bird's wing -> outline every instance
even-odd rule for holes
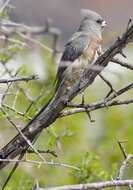
[[[84,33],[86,34],[79,32],[77,32],[77,34],[76,32],[68,42],[65,47],[65,49],[61,59],[61,61],[68,61],[72,62],[76,60],[81,54],[82,56],[82,54],[84,50],[88,45],[90,42],[91,38],[88,34]]]
[[[64,71],[66,70],[66,68],[82,55],[84,50],[88,47],[89,44],[91,39],[88,35],[89,34],[85,34],[78,32],[77,33],[76,32],[68,42],[65,47],[65,49],[61,58],[61,59],[57,72],[57,76],[56,91],[59,86],[59,85],[62,80]]]

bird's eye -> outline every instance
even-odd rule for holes
[[[102,20],[100,19],[99,19],[95,21],[99,24],[102,24]]]

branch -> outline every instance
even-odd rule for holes
[[[20,36],[25,39],[30,41],[38,45],[49,52],[53,54],[54,57],[55,55],[55,54],[59,52],[58,49],[58,41],[60,34],[61,36],[61,31],[57,28],[52,26],[52,21],[51,19],[47,19],[45,22],[45,26],[29,26],[22,24],[7,20],[2,20],[0,24],[2,25],[1,30],[2,32],[6,37],[14,33],[18,34]],[[33,36],[44,35],[47,34],[53,37],[53,40],[52,49],[48,47],[43,43],[42,43],[34,38],[33,37]]]
[[[27,91],[27,88],[26,90],[24,89],[16,83],[14,83],[16,88],[17,89],[21,92],[22,92],[23,95],[27,98],[30,103],[33,103],[34,100],[33,99],[29,94]],[[17,72],[15,75],[11,73],[11,72],[8,68],[5,63],[2,63],[2,65],[4,68],[6,73],[8,73],[8,75],[12,78],[16,77]],[[7,93],[6,91],[5,94],[3,97],[4,99]],[[12,84],[11,82],[10,84]]]
[[[7,20],[2,20],[1,23],[2,27],[3,25],[3,30],[2,32],[8,35],[14,33],[16,31],[20,31],[18,32],[25,34],[25,35],[27,34],[36,35],[40,35],[44,34],[43,35],[48,33],[52,35],[60,35],[61,33],[61,32],[58,28],[54,27],[52,27],[52,21],[51,19],[47,19],[45,23],[45,26],[32,26],[32,27],[19,23]]]
[[[0,83],[8,83],[12,82],[25,81],[26,82],[31,80],[35,80],[39,79],[38,76],[34,75],[27,77],[18,77],[7,79],[0,79]]]
[[[26,115],[26,113],[21,112],[12,107],[10,107],[10,106],[6,104],[2,104],[3,107],[8,109],[9,110],[10,110],[19,115],[22,117],[24,117],[29,120],[33,119],[31,117]]]
[[[82,75],[80,80],[68,91],[66,92],[64,96],[60,97],[59,98],[58,93],[54,96],[52,100],[45,106],[42,109],[27,125],[22,131],[23,135],[31,142],[35,141],[44,128],[46,128],[50,126],[59,116],[60,112],[65,108],[68,101],[70,102],[77,94],[91,85],[97,76],[108,64],[116,54],[120,53],[125,46],[130,42],[133,40],[133,25],[131,25],[127,31],[123,34],[121,38],[117,39],[112,46],[103,53],[96,61],[96,62],[88,67],[86,72]],[[6,146],[1,149],[0,154],[0,158],[3,159],[12,159],[14,158],[22,152],[22,149],[26,151],[29,147],[29,146],[21,134],[18,134],[15,138],[10,141]],[[6,166],[8,163],[3,160],[0,164],[0,169]],[[131,88],[133,85],[132,83],[128,88]],[[110,98],[115,95],[111,95],[111,96],[107,98]],[[122,90],[118,93],[122,93],[123,91]],[[96,67],[101,69],[96,69]],[[63,85],[63,81],[61,85]]]
[[[133,65],[127,63],[118,59],[119,58],[113,58],[111,61],[120,65],[121,66],[131,70],[133,70]]]
[[[36,189],[33,190],[81,190],[96,189],[98,190],[111,187],[122,186],[120,187],[125,186],[133,185],[133,180],[128,179],[130,180],[128,180],[115,180],[102,182],[92,183],[83,184],[69,185],[57,187],[49,188],[39,188],[39,187]]]
[[[121,166],[119,170],[118,177],[117,175],[117,180],[122,179],[125,171],[127,169],[129,161],[132,159],[133,159],[133,155],[129,155],[131,154],[127,155],[126,159],[123,161]]]
[[[67,110],[60,112],[59,116],[62,117],[75,114],[76,113],[86,112],[87,109],[89,112],[99,109],[107,107],[110,107],[120,105],[126,105],[131,104],[133,103],[133,99],[125,100],[112,100],[119,96],[131,89],[133,88],[133,83],[130,84],[129,84],[118,91],[115,92],[115,93],[108,97],[103,100],[100,101],[95,103],[89,104],[82,104],[84,103],[79,104],[71,103],[71,102],[67,104],[68,107],[72,107],[76,109],[73,109]]]
[[[39,150],[37,151],[41,154],[50,154],[55,157],[58,157],[55,151],[52,151],[48,149],[49,150],[44,151],[46,150]],[[35,153],[33,150],[29,149],[28,148],[27,153]]]
[[[45,162],[45,160],[41,154],[40,154],[36,148],[35,149],[33,145],[29,140],[28,138],[27,140],[27,138],[18,127],[13,121],[10,117],[8,113],[6,112],[5,111],[1,106],[1,110],[2,112],[6,117],[6,118],[9,122],[17,131],[25,141],[28,145],[34,152],[35,153],[41,158],[41,160]],[[23,149],[21,146],[21,153]]]
[[[58,166],[67,168],[75,170],[79,170],[77,171],[81,170],[77,167],[72,165],[62,163],[54,162],[53,160],[51,161],[44,161],[46,160],[42,161],[35,160],[21,159],[4,159],[5,160],[4,161],[8,163],[8,162],[15,163],[28,163],[36,165],[43,165],[54,166]],[[2,161],[4,160],[3,159],[0,159],[0,163]]]
[[[78,113],[86,112],[86,109],[90,112],[93,111],[103,108],[106,108],[120,105],[124,105],[133,104],[133,100],[132,99],[130,100],[125,100],[121,101],[119,100],[114,100],[108,103],[102,102],[104,103],[101,103],[97,102],[99,103],[90,104],[90,108],[88,105],[88,108],[86,108],[82,107],[82,108],[79,107],[67,110],[60,112],[60,113],[59,117],[63,117],[72,115]]]
[[[111,83],[101,74],[99,74],[100,78],[109,86],[110,90],[106,96],[106,98],[110,96],[110,94],[114,93],[112,92],[116,93],[116,92],[113,87]]]

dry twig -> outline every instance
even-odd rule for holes
[[[33,76],[25,77],[18,77],[7,79],[0,79],[0,83],[5,83],[16,82],[20,81],[18,82],[23,81],[28,82],[28,81],[40,79],[35,75],[31,75]]]

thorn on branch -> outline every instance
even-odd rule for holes
[[[127,58],[127,57],[123,51],[124,50],[120,50],[119,52],[121,56],[122,54],[122,57]]]
[[[109,97],[112,93],[113,92],[111,88],[105,97],[105,99]]]
[[[115,90],[110,82],[111,81],[108,81],[105,77],[104,78],[102,74],[99,74],[100,78],[109,86],[110,90],[106,96],[105,99],[110,96],[110,93],[111,95],[114,91],[114,95],[115,93],[117,97],[117,94]]]
[[[95,122],[95,120],[91,118],[91,115],[87,108],[86,109],[86,113],[89,118],[90,122],[93,123]]]
[[[84,94],[82,94],[81,103],[81,105],[85,105],[85,99]]]
[[[125,159],[127,158],[127,154],[125,149],[123,145],[121,145],[127,141],[118,141],[118,146],[119,144],[120,150],[121,150],[123,154]]]
[[[127,27],[126,32],[130,27],[132,22],[132,18],[129,18],[127,25]]]
[[[117,97],[117,93],[114,89],[110,89],[110,90],[106,96],[105,99],[109,97],[113,92],[114,94],[114,96]]]
[[[105,106],[108,110],[109,109],[108,102],[108,98],[105,98],[103,104],[104,104],[104,108]]]

